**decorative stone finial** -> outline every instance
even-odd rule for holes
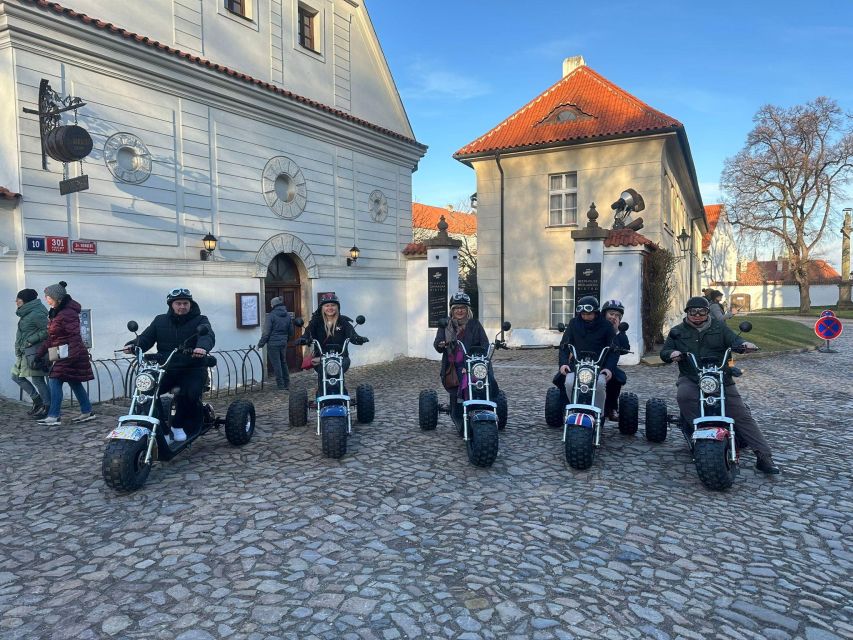
[[[438,233],[435,237],[425,242],[428,246],[436,247],[440,246],[457,247],[461,246],[461,241],[454,239],[449,236],[447,231],[449,226],[445,219],[444,215],[441,215],[440,219],[437,225]]]
[[[596,221],[599,216],[594,202],[592,202],[588,211],[587,212],[587,216],[589,221],[587,224],[587,228],[596,228],[599,226]]]

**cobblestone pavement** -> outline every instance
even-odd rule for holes
[[[739,385],[772,443],[784,474],[771,479],[755,472],[748,453],[733,489],[720,495],[702,489],[681,436],[653,446],[643,436],[621,437],[611,424],[592,470],[578,473],[565,465],[559,431],[545,427],[542,410],[556,355],[553,350],[500,352],[495,371],[510,400],[510,425],[502,435],[498,460],[491,469],[472,468],[445,415],[435,433],[418,430],[417,391],[436,384],[437,364],[417,359],[353,369],[348,386],[369,380],[377,391],[377,420],[359,427],[342,462],[322,458],[313,430],[288,426],[285,396],[275,390],[254,394],[259,416],[256,438],[245,448],[233,448],[215,432],[173,462],[156,464],[143,491],[121,496],[106,488],[100,476],[103,439],[123,407],[100,405],[98,420],[81,426],[41,427],[28,422],[21,405],[4,402],[0,449],[0,638],[297,639],[498,638],[739,638],[828,640],[853,637],[852,469],[853,343],[849,329],[835,344],[840,354],[808,353],[740,360],[745,373]],[[642,398],[661,395],[674,407],[675,367],[632,367],[628,387]],[[310,381],[300,373],[293,384]]]

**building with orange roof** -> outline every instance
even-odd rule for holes
[[[714,282],[735,280],[738,260],[738,248],[732,227],[727,218],[724,204],[712,204],[704,206],[708,229],[702,237],[702,254],[700,274],[700,282],[703,290]]]
[[[683,230],[690,236],[687,259],[679,261],[676,274],[677,286],[671,318],[676,319],[681,300],[698,288],[702,238],[708,227],[685,128],[679,121],[647,104],[588,67],[581,55],[563,61],[563,78],[494,127],[458,150],[453,156],[476,171],[478,206],[478,278],[480,283],[481,319],[487,327],[498,327],[502,319],[510,319],[514,326],[540,332],[553,328],[560,315],[551,312],[556,305],[563,309],[562,320],[567,321],[573,314],[575,275],[572,232],[585,225],[585,213],[593,201],[597,206],[600,227],[610,228],[614,221],[610,206],[626,188],[636,189],[645,201],[643,237],[681,256],[676,238]]]

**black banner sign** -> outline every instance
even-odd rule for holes
[[[76,192],[89,189],[88,175],[82,175],[80,176],[61,181],[59,184],[61,196]]]
[[[576,263],[575,276],[576,276],[575,299],[576,301],[585,296],[595,296],[601,303],[601,297],[600,293],[601,287],[601,263]]]
[[[448,300],[447,296],[448,290],[448,271],[447,267],[432,267],[428,269],[428,281],[427,285],[428,303],[428,326],[431,328],[438,328],[440,319],[448,317]]]

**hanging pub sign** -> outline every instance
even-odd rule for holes
[[[575,268],[575,273],[576,283],[575,292],[576,300],[584,296],[593,296],[600,301],[601,297],[600,293],[601,287],[601,263],[576,263]]]
[[[65,163],[81,161],[91,153],[93,146],[93,141],[87,130],[77,124],[77,109],[86,105],[80,98],[69,96],[63,97],[52,90],[47,79],[41,79],[39,91],[39,102],[37,110],[23,108],[23,112],[37,115],[39,119],[43,169],[47,170],[47,157]],[[88,176],[83,175],[60,182],[60,194],[65,195],[78,191],[88,189]],[[74,124],[62,125],[60,114],[68,111],[74,111]]]
[[[428,326],[431,328],[438,328],[440,320],[448,316],[447,302],[448,284],[448,271],[447,267],[430,267],[428,270],[428,281],[427,285],[428,303]]]

